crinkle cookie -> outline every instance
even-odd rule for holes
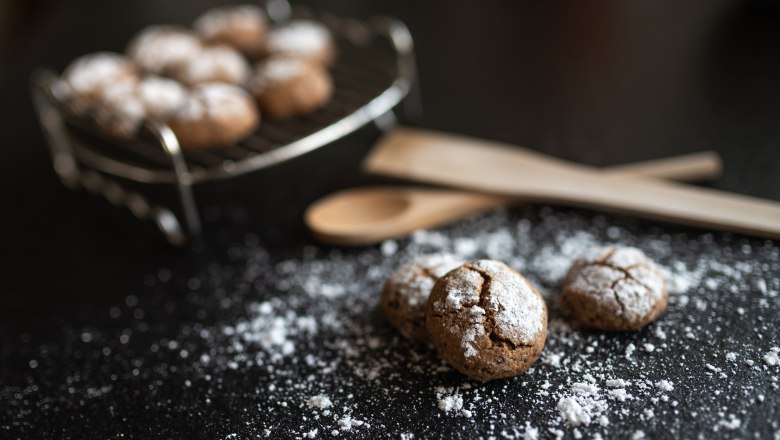
[[[170,119],[169,124],[184,149],[194,150],[228,145],[243,139],[254,131],[260,122],[260,115],[250,95],[240,87],[222,83],[201,84],[193,89],[184,106],[175,113]]]
[[[334,41],[329,30],[323,24],[310,20],[294,20],[275,27],[268,34],[265,48],[267,56],[282,56],[302,59],[324,65],[330,65],[335,59],[336,51]]]
[[[263,112],[273,119],[286,119],[307,114],[326,104],[330,99],[333,89],[333,84],[329,74],[322,66],[296,58],[272,57],[263,62],[259,63],[250,84],[250,89],[257,100]]]
[[[263,56],[268,25],[266,15],[263,9],[258,6],[250,4],[243,4],[214,8],[201,15],[194,23],[194,29],[206,42],[226,44],[234,47],[250,58],[257,58]]]
[[[426,309],[430,293],[436,281],[450,271],[462,263],[449,254],[434,254],[419,257],[410,263],[400,267],[389,277],[383,289],[380,302],[381,308],[391,326],[398,330],[403,336],[422,343],[428,343],[426,324]]]
[[[127,52],[129,57],[143,70],[148,73],[158,75],[169,75],[182,64],[198,57],[203,48],[201,41],[195,34],[182,27],[167,25],[149,26],[141,31],[129,42]]]
[[[185,84],[191,86],[204,83],[220,82],[239,85],[245,85],[251,74],[251,66],[237,50],[225,45],[205,46],[198,56],[186,59],[172,69],[171,76]]]
[[[623,331],[637,329],[656,319],[666,309],[668,298],[668,291],[663,277],[658,267],[640,250],[632,247],[593,248],[575,261],[567,274],[561,300],[561,306],[585,326],[597,329],[612,331]]]
[[[476,380],[485,381],[516,376],[527,370],[540,355],[544,346],[547,332],[547,309],[544,301],[534,287],[521,275],[501,262],[489,260],[480,260],[464,264],[448,273],[438,281],[432,289],[427,309],[427,328],[430,341],[445,360],[460,372]]]
[[[58,85],[58,89],[72,110],[77,114],[82,114],[95,109],[107,88],[117,87],[130,87],[139,80],[139,73],[131,61],[122,55],[110,52],[98,52],[79,57],[70,63],[66,68]]]

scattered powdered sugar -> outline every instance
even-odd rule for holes
[[[772,347],[770,351],[763,356],[763,359],[766,364],[770,366],[775,366],[780,365],[780,358],[778,354],[780,351],[780,347]]]
[[[30,374],[0,385],[0,432],[26,432],[24,426],[41,426],[54,411],[78,413],[82,424],[112,419],[111,411],[135,407],[141,388],[145,404],[174,420],[192,420],[193,413],[209,419],[208,436],[216,438],[328,438],[335,436],[422,438],[449,436],[519,439],[560,438],[608,438],[771,437],[780,431],[774,412],[780,406],[777,314],[780,307],[780,250],[776,243],[721,234],[672,233],[625,218],[596,215],[574,210],[530,207],[478,216],[440,230],[420,231],[391,245],[345,250],[310,245],[279,251],[261,244],[255,235],[225,246],[229,263],[203,262],[202,266],[162,270],[146,276],[139,292],[105,308],[116,327],[67,327],[57,342],[44,342],[25,352],[9,343],[0,355]],[[447,252],[462,260],[499,259],[523,274],[543,295],[549,308],[548,337],[540,361],[519,377],[486,383],[472,382],[449,367],[429,347],[407,340],[389,327],[378,310],[379,293],[388,276],[416,256]],[[673,281],[667,309],[659,320],[642,329],[624,334],[581,330],[558,309],[556,299],[569,263],[591,247],[617,243],[636,247],[652,258]],[[477,323],[488,310],[464,290],[447,305],[461,305]],[[80,360],[65,367],[51,360],[63,356]],[[172,315],[180,326],[165,326]]]
[[[667,380],[661,380],[655,383],[655,387],[662,391],[667,392],[673,391],[673,386],[671,382]]]
[[[309,400],[308,398],[307,404],[311,407],[321,409],[325,409],[330,408],[332,405],[331,399],[326,396],[322,395],[312,396]]]

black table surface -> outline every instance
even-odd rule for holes
[[[134,31],[150,23],[188,23],[201,11],[219,2],[200,0],[114,2],[87,0],[29,3],[17,19],[26,21],[7,34],[0,61],[0,176],[3,262],[0,308],[0,438],[175,438],[179,437],[238,438],[264,436],[261,414],[248,422],[241,414],[270,404],[259,395],[237,397],[246,383],[224,376],[224,384],[207,391],[219,405],[209,405],[197,391],[181,392],[176,374],[155,376],[153,363],[166,355],[141,349],[172,337],[197,321],[214,319],[215,301],[194,299],[186,284],[196,273],[233,261],[232,249],[250,237],[271,253],[286,255],[313,243],[304,226],[301,214],[312,201],[337,189],[384,181],[361,174],[358,165],[380,133],[370,126],[332,145],[271,169],[205,188],[198,195],[207,223],[203,238],[186,250],[170,248],[150,222],[138,222],[130,213],[84,192],[67,190],[56,177],[28,95],[31,70],[42,65],[60,69],[76,56],[98,50],[121,50]],[[316,8],[362,17],[383,13],[401,18],[414,34],[425,113],[422,126],[518,144],[573,161],[602,166],[711,149],[723,155],[725,174],[709,185],[716,188],[780,201],[780,3],[755,1],[663,2],[561,2],[379,1],[316,1]],[[767,395],[762,405],[745,404],[750,419],[735,430],[715,432],[699,424],[673,425],[680,415],[660,414],[652,423],[636,417],[610,433],[621,438],[642,427],[650,437],[777,437],[780,406],[776,374],[771,372],[759,391]],[[370,429],[342,433],[369,438],[415,433],[415,438],[500,435],[478,418],[465,430],[440,417],[438,408],[414,409],[421,422],[403,430],[392,423],[393,414],[378,416]],[[118,334],[127,327],[136,329],[128,355],[115,354],[96,361],[83,336],[85,329],[97,334]],[[780,345],[776,299],[768,310],[744,292],[747,315],[765,319],[762,348]],[[698,237],[703,231],[642,221],[634,226],[636,234],[666,233]],[[777,248],[774,242],[716,233],[714,243],[722,249],[740,243]],[[116,392],[86,396],[67,391],[74,376],[82,389],[98,389],[109,383]],[[724,394],[707,402],[712,408],[734,405]],[[556,215],[593,216],[588,212],[555,208]],[[277,430],[270,436],[293,437],[301,432]],[[721,311],[723,319],[738,318],[735,309]],[[124,312],[143,304],[146,315]],[[245,373],[262,382],[262,370]],[[776,288],[778,273],[766,281]],[[180,353],[171,351],[171,364]],[[702,381],[702,392],[712,385]]]

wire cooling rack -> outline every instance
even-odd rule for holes
[[[288,121],[263,120],[255,133],[236,144],[207,151],[188,152],[181,149],[174,133],[167,125],[153,120],[145,121],[139,135],[129,140],[112,139],[98,133],[89,119],[73,117],[66,109],[66,105],[56,86],[58,77],[53,71],[41,69],[32,77],[32,94],[39,120],[51,151],[54,169],[67,187],[82,187],[93,193],[102,194],[115,205],[128,207],[137,218],[154,220],[169,242],[178,246],[186,244],[189,237],[201,233],[201,223],[193,188],[201,183],[230,178],[278,164],[331,143],[372,122],[384,130],[395,124],[394,109],[403,101],[406,118],[419,118],[422,110],[418,96],[406,98],[416,80],[413,40],[407,27],[401,21],[387,17],[378,17],[363,21],[326,14],[316,14],[307,9],[291,8],[284,0],[275,0],[265,4],[272,21],[279,22],[292,18],[315,18],[328,27],[337,39],[338,57],[331,71],[334,83],[333,96],[326,106],[307,116]],[[139,192],[130,190],[126,183],[175,185],[178,206],[153,205]]]

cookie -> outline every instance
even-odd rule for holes
[[[438,280],[432,290],[426,311],[428,338],[442,357],[457,370],[473,379],[487,381],[519,375],[528,369],[540,355],[544,346],[547,330],[547,309],[544,301],[536,290],[524,277],[501,262],[489,260],[480,260],[464,264],[448,273]]]
[[[134,84],[140,79],[136,68],[129,59],[119,54],[108,52],[99,52],[79,57],[67,66],[58,85],[59,92],[71,110],[78,114],[82,115],[94,109],[106,89],[117,85]]]
[[[593,248],[575,261],[567,274],[561,300],[562,307],[572,315],[584,326],[609,331],[623,331],[637,329],[656,319],[665,309],[668,301],[668,292],[663,276],[658,268],[641,250],[631,247]]]
[[[128,45],[127,54],[142,70],[148,73],[158,75],[169,75],[180,65],[197,57],[203,49],[201,41],[195,34],[184,28],[173,26],[163,25],[148,27],[139,32]]]
[[[426,308],[431,290],[438,279],[462,263],[450,255],[442,254],[435,254],[420,257],[396,270],[388,279],[384,286],[381,296],[380,305],[382,310],[390,325],[400,332],[403,336],[422,343],[427,343],[428,339],[426,327]]]
[[[189,92],[183,85],[174,80],[162,77],[150,76],[142,80],[138,85],[136,90],[136,94],[143,104],[148,117],[162,121],[166,121],[187,103]]]
[[[251,68],[249,64],[239,52],[226,45],[206,46],[194,57],[184,60],[171,69],[170,75],[185,84],[192,86],[198,84],[220,82],[239,85],[245,84],[250,76]]]
[[[201,84],[193,89],[184,106],[175,113],[169,120],[169,124],[184,149],[195,150],[232,144],[246,137],[256,129],[260,120],[260,115],[250,95],[240,87],[222,83]]]
[[[134,134],[146,116],[146,109],[137,92],[138,82],[118,82],[102,88],[97,100],[96,106],[93,113],[95,122],[101,131],[116,137],[129,138]]]
[[[298,58],[324,65],[330,65],[335,59],[336,51],[334,42],[330,32],[324,25],[312,20],[294,20],[275,27],[268,33],[265,50],[267,56],[280,56]]]
[[[195,21],[193,27],[205,42],[226,44],[235,48],[250,58],[258,58],[263,55],[268,25],[266,14],[260,7],[250,4],[226,6],[208,10]]]
[[[332,80],[324,67],[297,58],[273,57],[258,64],[250,84],[250,90],[256,98],[263,112],[270,117],[278,119],[285,119],[308,114],[327,103],[331,96],[333,89]]]

